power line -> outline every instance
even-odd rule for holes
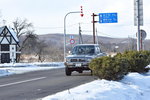
[[[37,26],[33,27],[35,28],[38,29],[36,28],[41,29],[63,29],[65,27],[44,27]],[[80,23],[76,23],[68,25],[67,26],[67,27],[71,27],[76,26]]]
[[[60,29],[64,27],[36,27],[38,26],[34,27],[34,28],[38,29],[36,28],[41,29]]]
[[[111,35],[101,32],[98,31],[96,32],[106,36],[111,37],[113,37]],[[82,30],[82,32],[89,32],[90,33],[94,31],[89,30]]]

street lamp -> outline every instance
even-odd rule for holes
[[[66,18],[69,14],[76,13],[81,13],[81,11],[77,11],[73,12],[70,12],[65,15],[64,20],[64,61],[65,63],[66,51]]]

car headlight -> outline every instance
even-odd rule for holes
[[[66,62],[70,62],[70,59],[66,58]]]
[[[93,59],[90,58],[88,58],[87,61],[89,62]]]

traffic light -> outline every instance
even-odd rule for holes
[[[82,5],[81,7],[81,14],[80,14],[82,18],[84,16],[83,11]]]

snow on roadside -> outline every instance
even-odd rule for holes
[[[50,67],[51,66],[64,66],[63,62],[44,62],[42,63],[37,62],[33,63],[8,63],[0,64],[0,68],[6,67],[4,68],[9,67],[28,67],[41,66],[41,67],[44,66],[45,67],[46,66]]]
[[[4,69],[0,69],[0,77],[3,76],[10,75],[14,73],[8,72],[8,70]]]
[[[77,87],[60,92],[53,95],[48,96],[42,99],[43,100],[150,100],[150,96],[149,98],[150,92],[150,70],[148,73],[144,74],[134,73],[130,73],[124,77],[125,78],[118,82],[116,81],[100,80],[96,80],[89,83],[84,84]],[[19,74],[32,71],[43,70],[47,70],[57,68],[63,68],[65,64],[61,63],[17,63],[15,64],[0,64],[0,76],[2,76],[14,74]]]
[[[20,74],[33,71],[44,70],[48,70],[58,68],[63,68],[64,66],[65,65],[61,62],[57,63],[59,62],[47,62],[45,63],[14,63],[14,64],[12,63],[0,64],[0,76],[4,76],[14,74]]]
[[[57,93],[53,95],[48,96],[42,99],[43,100],[150,100],[150,96],[149,98],[150,92],[150,72],[145,75],[144,75],[137,73],[130,73],[126,76],[120,81],[119,82],[115,81],[109,81],[102,79],[104,80],[96,80],[92,82],[84,84],[80,86],[70,89]]]

